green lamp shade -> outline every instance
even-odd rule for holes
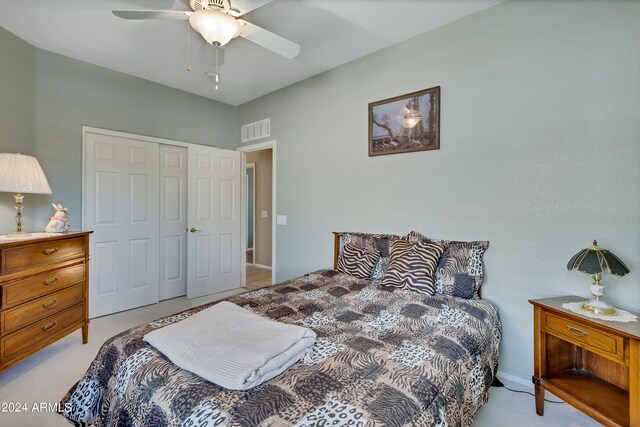
[[[571,258],[567,265],[568,270],[575,269],[587,274],[597,274],[606,271],[617,276],[624,276],[630,272],[629,268],[615,255],[609,251],[598,246],[595,239],[591,247],[583,249]]]

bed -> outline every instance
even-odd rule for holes
[[[283,283],[226,299],[256,313],[280,321],[309,327],[316,333],[317,339],[309,356],[272,380],[245,391],[224,389],[176,366],[142,338],[146,333],[184,319],[215,303],[194,308],[126,331],[105,342],[86,373],[62,400],[63,416],[76,425],[161,426],[440,426],[469,426],[481,406],[487,401],[489,389],[496,374],[501,328],[497,310],[492,304],[477,297],[468,299],[442,294],[426,295],[408,289],[384,286],[377,280],[361,279],[334,269],[317,271]],[[336,234],[336,254],[340,251],[342,234]]]

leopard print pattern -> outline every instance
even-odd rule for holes
[[[91,424],[93,420],[92,413],[96,412],[100,397],[100,391],[98,382],[91,378],[85,378],[79,382],[69,399],[70,407],[69,411],[64,405],[60,407],[65,409],[60,413],[77,425],[87,425]]]
[[[479,277],[483,277],[483,270],[482,257],[486,249],[480,245],[475,245],[470,248],[469,255],[468,265],[467,267],[468,271],[471,276]]]
[[[364,427],[366,423],[365,415],[355,407],[347,403],[342,402],[339,396],[334,395],[329,397],[325,403],[317,408],[295,424],[295,427],[322,427],[326,426],[337,427]]]
[[[462,310],[446,307],[439,313],[437,318],[438,322],[456,327],[461,327],[468,319],[467,315]]]
[[[172,364],[165,356],[143,340],[144,335],[158,328],[156,322],[136,327],[107,340],[84,376],[59,403],[61,408],[72,407],[64,416],[77,425],[159,425],[175,427],[202,427],[216,425],[234,427],[347,425],[372,427],[387,425],[450,425],[469,427],[475,414],[485,401],[496,371],[501,332],[496,308],[484,300],[466,300],[440,295],[427,296],[405,289],[383,287],[377,282],[355,278],[333,270],[321,270],[310,275],[272,286],[262,295],[250,293],[229,297],[229,301],[285,323],[307,324],[317,334],[317,340],[301,360],[273,379],[246,391],[224,389]],[[183,315],[190,315],[217,303],[212,303],[185,311]]]
[[[398,362],[414,368],[420,366],[424,361],[432,359],[436,354],[430,349],[420,346],[412,344],[409,342],[405,342],[402,346],[395,350],[390,354],[390,358]]]
[[[382,311],[379,316],[369,323],[369,326],[377,330],[382,331],[387,330],[391,328],[399,322],[402,316],[396,314],[390,313],[386,311]]]
[[[329,357],[339,352],[343,349],[342,345],[333,341],[323,338],[319,338],[316,342],[312,347],[312,350],[307,357],[304,358],[303,363],[307,365],[312,365],[317,364]]]
[[[185,419],[181,425],[181,427],[214,427],[218,426],[223,427],[227,425],[228,419],[228,415],[216,408],[212,406],[208,401],[199,406]]]
[[[149,348],[144,348],[129,356],[126,360],[120,368],[119,368],[116,379],[116,388],[118,395],[123,396],[132,374],[136,371],[153,356],[153,352]]]

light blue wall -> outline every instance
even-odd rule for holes
[[[79,228],[81,224],[81,129],[84,125],[234,149],[239,138],[237,108],[182,91],[35,48],[5,30],[0,28],[0,82],[2,89],[0,100],[0,130],[0,152],[12,152],[21,150],[38,158],[50,182],[53,192],[50,196],[28,195],[25,200],[28,223],[24,227],[30,231],[43,229],[53,212],[51,201],[70,207],[69,217],[73,228]],[[11,231],[14,226],[13,216],[2,214],[0,218],[0,233]],[[13,211],[10,194],[1,193],[0,212]]]
[[[19,153],[31,155],[35,155],[34,106],[34,48],[29,44],[0,28],[0,152]],[[13,207],[15,202],[12,194],[0,192],[0,233],[5,232],[15,231],[15,211]],[[23,223],[25,228],[34,223],[35,210],[29,209],[31,203],[43,196],[28,194],[24,200],[25,205]]]
[[[485,261],[486,278],[483,297],[498,304],[505,327],[500,370],[528,380],[532,372],[532,310],[527,299],[572,294],[588,297],[589,276],[565,270],[568,258],[595,239],[625,260],[633,273],[622,278],[605,276],[612,302],[628,309],[640,309],[640,54],[640,1],[538,2],[510,1],[238,107],[241,124],[271,117],[272,139],[277,140],[277,214],[287,214],[287,225],[277,227],[277,277],[279,281],[332,265],[332,230],[405,233],[413,229],[435,237],[464,240],[485,239],[491,242]],[[442,86],[441,150],[375,157],[367,157],[367,103],[438,85]]]

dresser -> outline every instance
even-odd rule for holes
[[[88,343],[88,288],[89,236],[91,231],[56,234],[52,236],[41,232],[34,237],[17,240],[0,239],[0,372],[76,330],[81,329],[83,343]]]
[[[640,427],[640,320],[633,322],[617,322],[590,318],[565,309],[562,304],[570,302],[578,302],[585,299],[575,296],[530,300],[534,307],[534,377],[537,415],[543,415],[545,390],[549,391],[606,426],[623,426]]]

